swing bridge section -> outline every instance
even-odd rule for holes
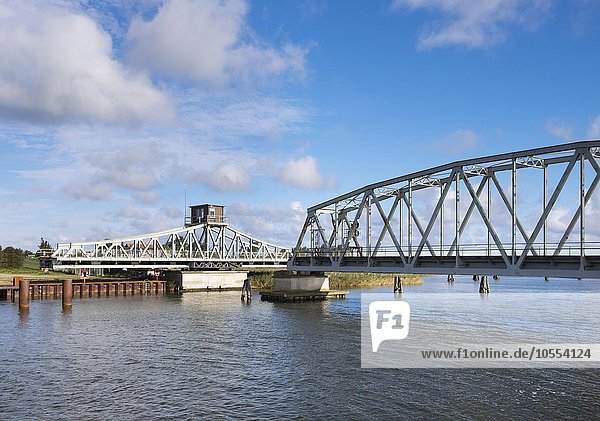
[[[600,141],[594,140],[527,150],[456,162],[369,185],[309,208],[303,228],[288,265],[289,270],[308,272],[364,272],[463,275],[501,275],[588,278],[600,278],[600,198],[596,193],[600,177]]]
[[[92,242],[70,243],[59,243],[56,250],[52,255],[54,261],[53,268],[57,270],[86,268],[111,269],[117,268],[126,269],[235,269],[263,267],[268,268],[284,268],[291,255],[290,249],[267,243],[236,230],[226,223],[210,223],[206,222],[151,234]]]

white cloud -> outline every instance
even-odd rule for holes
[[[600,113],[599,115],[595,117],[590,126],[587,133],[589,138],[598,139],[600,139]]]
[[[151,191],[147,191],[149,192],[135,192],[132,196],[135,200],[141,203],[146,204],[156,204],[160,202],[161,201],[161,197],[158,193]]]
[[[517,25],[529,29],[535,29],[547,15],[552,5],[552,0],[405,0],[393,0],[391,10],[407,9],[411,11],[426,9],[442,15],[442,19],[435,21],[422,31],[419,36],[418,47],[422,49],[429,49],[447,45],[460,45],[472,48],[485,48],[502,43],[508,37],[508,28],[512,25]]]
[[[566,141],[569,141],[573,139],[573,128],[555,119],[550,119],[546,121],[545,126],[546,131],[550,133],[556,137]]]
[[[292,186],[305,189],[330,189],[335,187],[336,181],[334,176],[324,178],[319,171],[316,158],[309,156],[305,157],[296,159],[290,159],[282,166],[279,176],[279,180]]]
[[[233,80],[247,82],[289,72],[302,75],[304,71],[306,50],[293,44],[284,45],[280,50],[260,45],[246,34],[248,30],[246,20],[249,5],[243,0],[168,0],[151,20],[147,21],[137,18],[132,21],[126,39],[129,61],[139,67],[166,76],[181,79],[185,79],[217,86],[226,86]]]
[[[305,210],[300,202],[294,201],[289,203],[287,207],[282,207],[275,205],[256,206],[245,202],[236,203],[227,207],[226,213],[232,226],[241,231],[265,241],[273,243],[284,247],[286,246],[291,247],[295,244],[305,219],[306,215]]]
[[[104,201],[112,198],[112,189],[110,185],[106,183],[97,183],[93,181],[89,183],[79,181],[77,182],[69,182],[63,187],[62,192],[78,200],[85,199],[93,201]]]
[[[188,90],[188,99],[181,99],[186,102],[181,111],[190,116],[190,124],[205,137],[220,138],[238,138],[244,136],[250,136],[271,139],[281,137],[286,134],[300,131],[305,125],[311,114],[310,111],[295,101],[288,100],[251,94],[233,88],[229,92],[208,96],[197,90]]]
[[[205,176],[204,184],[219,192],[234,191],[243,191],[249,189],[251,178],[247,171],[240,165],[231,162],[221,164],[213,170],[206,173]]]
[[[2,48],[2,59],[0,63],[0,115],[33,121],[67,122],[72,121],[98,121],[129,125],[151,120],[164,121],[172,117],[171,105],[164,95],[152,85],[149,79],[142,73],[129,71],[113,58],[112,39],[92,19],[72,9],[12,2],[0,7],[0,44]]]
[[[473,131],[469,129],[460,129],[440,139],[435,141],[431,144],[431,148],[441,153],[452,155],[457,155],[467,151],[475,149],[479,143],[479,136]]]
[[[148,211],[142,208],[135,206],[130,205],[119,210],[116,214],[117,217],[120,218],[140,220],[144,220],[148,219],[150,215]]]
[[[182,218],[183,216],[183,211],[171,205],[166,205],[160,208],[160,213],[164,215],[168,218],[172,218],[173,219],[178,218]]]

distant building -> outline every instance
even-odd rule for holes
[[[210,204],[203,204],[201,205],[196,205],[190,206],[191,212],[191,217],[189,218],[188,225],[207,224],[220,224],[227,225],[227,220],[224,215],[224,206],[220,205]]]

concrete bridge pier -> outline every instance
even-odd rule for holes
[[[287,271],[278,271],[280,272],[275,272],[273,280],[273,291],[327,291],[330,289],[329,278],[324,272],[297,272],[297,274]]]
[[[330,289],[329,278],[324,272],[309,272],[299,271],[295,274],[290,271],[275,272],[273,279],[273,287],[271,291],[265,291],[261,292],[261,300],[275,302],[289,302],[312,301],[330,299],[345,298],[349,291],[339,291]]]
[[[164,277],[166,280],[175,284],[177,289],[183,292],[206,291],[214,291],[235,290],[240,291],[248,277],[247,271],[229,271],[215,270],[213,271],[207,270],[205,271],[169,271],[165,272]]]

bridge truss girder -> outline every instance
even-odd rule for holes
[[[600,141],[596,140],[547,147],[456,162],[366,186],[310,208],[287,269],[305,271],[371,272],[442,274],[487,274],[530,276],[600,277],[600,217],[593,205],[597,186],[600,181]]]
[[[291,250],[261,241],[234,229],[225,224],[200,224],[139,236],[93,242],[71,243],[60,243],[52,256],[56,261],[53,267],[57,269],[80,268],[177,268],[206,269],[268,267],[284,267],[291,254]]]

